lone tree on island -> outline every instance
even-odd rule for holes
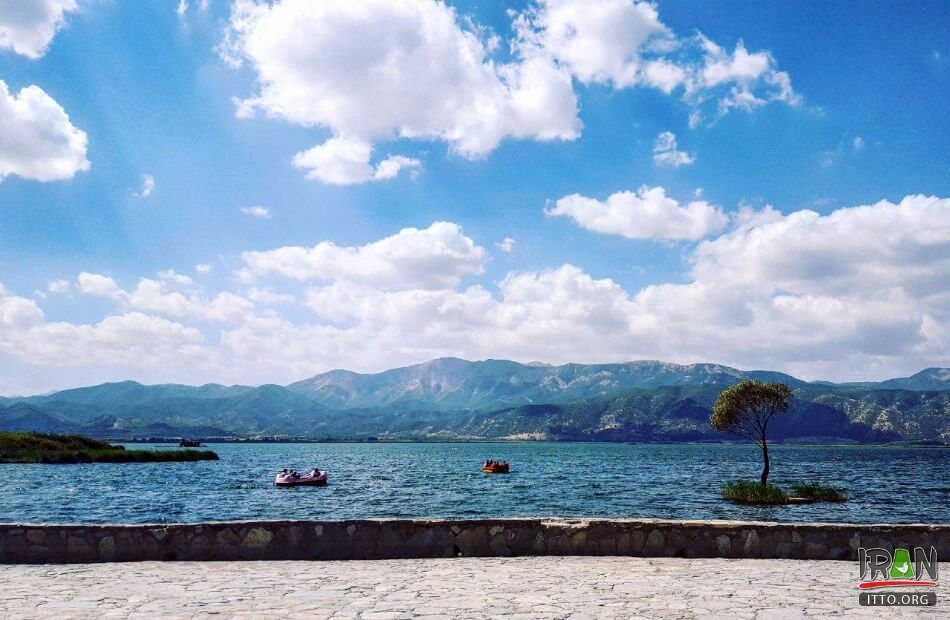
[[[713,408],[710,423],[713,429],[732,433],[751,440],[761,447],[764,466],[761,476],[761,486],[766,486],[770,468],[767,440],[767,426],[776,414],[787,410],[793,393],[785,383],[765,383],[755,380],[744,380],[738,384],[725,389],[719,395]]]

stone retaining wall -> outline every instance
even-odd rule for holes
[[[0,563],[63,563],[160,560],[319,560],[536,555],[619,555],[665,557],[785,558],[827,560],[856,559],[858,547],[907,548],[936,546],[939,558],[950,558],[950,525],[862,525],[711,521],[510,519],[440,521],[436,520],[276,521],[250,521],[171,525],[56,525],[0,524]]]

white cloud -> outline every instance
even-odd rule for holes
[[[313,247],[289,246],[267,251],[245,252],[242,256],[245,267],[239,274],[242,280],[249,281],[273,274],[301,281],[326,281],[341,279],[377,286],[384,289],[413,288],[431,289],[455,286],[465,275],[478,275],[482,273],[485,250],[464,235],[459,225],[449,222],[436,222],[426,229],[406,228],[387,238],[358,247],[342,247],[330,242],[323,242]]]
[[[661,166],[676,168],[686,165],[690,165],[695,162],[695,155],[683,151],[679,151],[675,134],[668,131],[659,134],[655,142],[653,152],[653,158],[656,165]]]
[[[672,62],[663,60],[653,60],[644,64],[643,77],[645,83],[668,94],[672,93],[676,88],[685,83],[689,73],[684,67],[679,66]]]
[[[59,294],[63,294],[68,293],[71,289],[71,285],[69,281],[64,279],[58,279],[49,282],[47,286],[47,291],[51,293]]]
[[[858,151],[862,150],[865,146],[865,142],[861,136],[856,136],[853,141],[853,150]]]
[[[575,194],[563,197],[556,202],[554,207],[544,211],[547,216],[568,216],[583,228],[599,233],[617,235],[637,239],[696,240],[722,230],[729,221],[721,209],[703,200],[695,200],[682,205],[676,200],[667,196],[663,187],[642,186],[635,192],[625,191],[611,194],[605,202]]]
[[[691,115],[691,126],[697,126],[706,114],[702,111],[707,101],[716,102],[717,116],[734,109],[751,111],[774,100],[797,106],[801,98],[792,89],[789,74],[777,70],[777,63],[768,51],[749,52],[740,40],[731,54],[701,33],[691,37],[679,38],[661,22],[655,4],[625,0],[539,0],[518,18],[521,33],[582,83],[611,85],[615,89],[650,86],[669,94],[682,87],[682,98],[696,108]]]
[[[272,214],[267,208],[260,206],[252,206],[250,207],[243,207],[239,208],[240,212],[255,218],[263,219],[267,219],[271,218]]]
[[[169,291],[161,280],[142,279],[133,290],[124,290],[109,276],[84,273],[77,279],[79,291],[115,300],[119,312],[92,324],[48,322],[37,302],[0,289],[0,352],[22,365],[46,387],[62,387],[65,366],[73,377],[91,367],[112,380],[134,375],[147,380],[285,382],[337,366],[368,372],[446,355],[478,359],[491,357],[556,363],[661,359],[676,362],[714,361],[745,368],[773,368],[808,378],[851,380],[905,375],[925,367],[950,364],[950,199],[908,195],[904,200],[834,210],[826,216],[806,209],[785,215],[770,207],[742,211],[728,231],[687,250],[688,272],[672,281],[629,291],[612,279],[596,276],[570,264],[537,271],[511,272],[496,284],[464,284],[463,276],[480,272],[485,253],[454,224],[444,223],[422,230],[411,229],[360,247],[321,246],[248,259],[246,265],[259,267],[256,278],[290,276],[304,284],[276,293],[267,281],[243,294]]]
[[[789,80],[769,51],[750,52],[740,40],[731,53],[701,34],[680,39],[661,22],[655,4],[628,0],[538,0],[520,13],[510,10],[513,36],[507,41],[510,55],[498,54],[501,38],[437,0],[361,0],[357,2],[311,2],[307,0],[236,0],[218,53],[232,67],[248,66],[257,78],[258,92],[246,98],[235,98],[237,116],[244,118],[260,114],[304,126],[326,128],[331,134],[324,142],[294,156],[294,165],[307,171],[308,178],[332,184],[348,185],[395,178],[402,169],[419,170],[421,161],[401,155],[391,155],[375,164],[372,159],[373,144],[400,139],[447,142],[451,152],[473,160],[490,154],[504,139],[575,140],[582,129],[573,82],[610,85],[616,89],[646,86],[680,96],[692,107],[691,126],[734,109],[750,111],[774,101],[797,105],[800,101]]]
[[[573,82],[610,85],[616,89],[646,86],[680,96],[692,107],[691,126],[734,109],[750,111],[774,101],[797,105],[801,100],[769,51],[750,52],[740,40],[731,53],[701,34],[680,39],[661,22],[655,4],[628,0],[538,0],[520,13],[510,10],[513,36],[507,41],[510,55],[498,54],[501,38],[437,0],[361,0],[357,2],[311,2],[307,0],[236,0],[218,53],[233,67],[248,66],[255,74],[259,88],[255,94],[235,101],[239,118],[260,114],[304,126],[326,128],[331,134],[324,142],[294,156],[294,165],[307,171],[308,178],[332,184],[349,185],[394,178],[403,169],[419,170],[421,161],[401,155],[391,155],[375,164],[372,159],[373,144],[400,139],[447,142],[451,152],[472,159],[488,156],[504,139],[575,140],[582,129]]]
[[[308,370],[344,365],[366,371],[448,355],[460,355],[473,358],[508,357],[519,359],[574,359],[589,361],[626,355],[629,341],[605,339],[605,335],[626,333],[629,301],[625,292],[610,279],[596,280],[569,264],[559,268],[535,273],[512,273],[498,285],[498,299],[480,285],[462,289],[421,290],[411,289],[391,291],[340,281],[310,290],[305,303],[313,311],[317,321],[300,325],[275,317],[247,323],[221,335],[225,345],[239,357],[256,355],[261,359],[279,359],[300,374],[303,360],[309,360]]]
[[[516,244],[516,240],[510,237],[505,237],[502,241],[495,244],[502,252],[508,253],[512,252]]]
[[[705,87],[712,87],[725,83],[735,82],[746,83],[758,80],[769,68],[772,61],[767,53],[761,52],[749,54],[741,40],[737,45],[735,51],[730,55],[722,48],[707,38],[703,38],[703,44],[707,54],[704,66],[700,75],[701,79],[700,86]]]
[[[233,323],[240,323],[254,311],[254,304],[244,297],[228,292],[222,292],[210,298],[196,292],[185,293],[167,290],[169,283],[176,285],[192,284],[191,279],[171,271],[160,272],[163,277],[157,280],[142,277],[134,290],[123,290],[112,277],[84,272],[77,277],[77,288],[83,294],[111,299],[122,307],[177,318],[190,318],[205,321]]]
[[[162,282],[179,285],[180,286],[190,286],[194,284],[193,280],[189,276],[178,273],[171,269],[160,271],[156,274]]]
[[[362,140],[337,137],[295,155],[293,161],[295,167],[308,170],[307,178],[337,185],[349,185],[375,181],[389,180],[396,177],[403,168],[415,172],[421,169],[422,163],[417,159],[401,156],[389,156],[374,166],[370,162],[373,148],[370,143]]]
[[[297,299],[294,295],[282,293],[278,293],[268,288],[260,288],[254,287],[246,292],[246,297],[257,304],[266,305],[284,305],[297,303]]]
[[[271,3],[238,0],[234,5],[225,38],[218,51],[232,65],[248,64],[254,70],[261,90],[254,96],[238,101],[238,116],[249,116],[258,112],[305,126],[325,127],[334,135],[330,141],[298,157],[297,164],[309,169],[315,178],[347,183],[391,177],[409,161],[387,160],[372,169],[366,147],[378,141],[400,138],[446,141],[453,152],[470,159],[488,155],[503,139],[572,140],[578,137],[581,126],[570,76],[527,41],[516,42],[512,62],[500,62],[490,57],[492,42],[484,40],[482,28],[458,17],[454,9],[434,0],[368,0],[336,3],[287,0]],[[342,153],[344,145],[360,152]]]
[[[543,0],[527,13],[528,25],[531,29],[530,33],[542,48],[570,70],[579,81],[586,84],[611,84],[617,89],[636,85],[641,79],[641,52],[650,40],[661,39],[660,43],[666,44],[672,35],[660,21],[656,6],[650,3],[625,0]],[[663,73],[663,68],[653,67],[654,76]],[[660,81],[673,79],[668,75]]]
[[[44,55],[57,32],[64,26],[66,14],[78,10],[77,0],[0,0],[0,50],[7,49],[31,59],[36,59]]]
[[[154,177],[149,174],[142,174],[142,184],[139,192],[132,194],[136,197],[141,198],[147,198],[152,194],[155,188],[156,184]]]
[[[691,283],[649,286],[635,296],[638,335],[655,343],[669,358],[691,349],[717,353],[714,359],[761,367],[777,367],[809,377],[856,377],[914,371],[925,365],[946,364],[949,358],[941,343],[946,341],[950,315],[950,295],[946,295],[950,272],[950,200],[911,195],[896,205],[885,201],[872,205],[839,209],[826,216],[805,209],[785,216],[774,213],[698,246],[692,256]]]
[[[95,274],[86,272],[81,272],[77,278],[77,287],[80,293],[100,297],[104,297],[116,300],[122,299],[124,293],[113,278],[99,274]]]
[[[950,320],[950,201],[916,196],[900,202],[837,210],[825,217],[807,210],[784,215],[767,206],[757,213],[747,209],[732,231],[700,244],[689,254],[690,270],[686,282],[652,285],[630,294],[610,278],[596,279],[572,264],[536,272],[511,273],[492,291],[484,287],[387,290],[338,278],[308,290],[305,303],[315,313],[313,322],[297,323],[275,316],[246,322],[222,335],[222,341],[236,356],[280,361],[292,373],[305,374],[317,368],[346,367],[369,372],[444,355],[480,358],[540,359],[554,363],[656,358],[678,362],[716,361],[747,368],[776,368],[808,378],[857,379],[904,375],[926,366],[950,364],[947,348]]]
[[[200,263],[195,265],[195,270],[198,274],[202,274],[202,275],[211,273],[213,270],[213,266],[209,264],[205,263]]]
[[[175,11],[179,18],[183,20],[185,19],[191,7],[191,5],[188,0],[179,0],[177,6],[175,7]],[[198,10],[203,13],[207,12],[210,6],[210,0],[198,0],[197,5]]]
[[[25,87],[17,94],[12,94],[4,81],[0,80],[0,182],[8,174],[39,181],[52,181],[70,179],[78,172],[89,170],[90,164],[86,158],[87,146],[87,134],[72,125],[64,109],[37,85]]]
[[[34,301],[26,298],[10,295],[1,284],[0,287],[0,333],[5,333],[8,329],[29,327],[43,320],[43,312]]]
[[[77,324],[65,322],[48,322],[39,306],[33,301],[10,294],[0,286],[0,352],[33,366],[32,374],[37,374],[40,369],[48,369],[58,377],[55,381],[62,387],[62,367],[87,367],[92,365],[113,368],[124,374],[140,370],[154,371],[162,367],[169,368],[176,364],[193,364],[200,357],[208,357],[201,347],[203,336],[199,330],[168,320],[135,312],[109,316],[94,324]]]

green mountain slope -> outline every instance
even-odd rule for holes
[[[777,440],[930,441],[950,443],[950,389],[923,390],[931,385],[944,386],[945,369],[929,369],[911,377],[876,383],[850,384],[811,383],[771,371],[743,371],[715,364],[676,365],[653,361],[607,364],[550,366],[498,360],[477,362],[448,358],[371,375],[334,370],[288,386],[144,385],[129,381],[69,390],[40,396],[0,400],[0,430],[33,430],[45,432],[78,432],[97,437],[124,438],[152,436],[301,436],[315,438],[493,439],[508,438],[571,440],[650,441],[714,440],[724,438],[707,426],[711,407],[720,390],[745,378],[786,381],[794,390],[795,398],[791,411],[773,425],[773,435]]]

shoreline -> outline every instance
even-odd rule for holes
[[[429,440],[399,439],[308,439],[304,438],[286,439],[222,438],[200,438],[201,443],[238,444],[426,444],[430,445],[445,444],[538,444],[542,443],[561,444],[592,444],[642,446],[664,445],[678,446],[689,445],[718,445],[733,446],[754,445],[748,442],[734,441],[623,441],[540,439],[536,440],[514,439],[463,439],[455,440],[442,438]],[[799,442],[794,441],[786,442],[777,441],[768,443],[770,447],[829,447],[852,448],[871,447],[894,448],[926,448],[943,449],[950,448],[950,443],[943,444],[928,442],[847,442],[843,443]],[[117,438],[102,438],[103,441],[125,444],[162,444],[177,443],[181,437],[127,439]]]

